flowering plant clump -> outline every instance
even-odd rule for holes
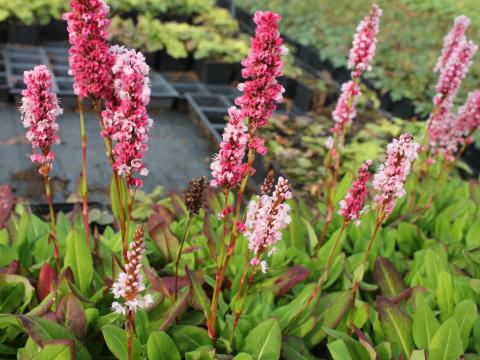
[[[148,131],[154,121],[149,118],[146,108],[150,100],[150,81],[148,76],[149,68],[143,55],[131,49],[127,49],[117,46],[110,48],[110,52],[115,58],[115,63],[112,68],[113,80],[113,97],[106,102],[106,108],[103,114],[105,129],[102,134],[116,142],[112,152],[114,157],[113,169],[121,176],[125,176],[129,184],[140,188],[144,183],[139,179],[133,176],[137,174],[144,176],[148,175],[148,171],[142,160],[148,148]]]
[[[63,112],[58,103],[56,95],[51,92],[52,80],[52,76],[45,65],[38,65],[33,70],[25,72],[24,78],[26,89],[22,91],[22,104],[20,110],[22,114],[23,124],[28,130],[26,136],[31,143],[34,152],[31,156],[31,160],[39,165],[41,174],[48,174],[51,168],[55,155],[51,148],[52,144],[58,144],[60,140],[57,134],[58,126],[56,120]],[[40,153],[35,152],[36,149],[40,150]]]
[[[45,187],[49,208],[49,225],[19,202],[15,203],[9,186],[0,186],[0,356],[6,359],[183,359],[282,360],[327,358],[337,360],[446,359],[474,359],[480,351],[478,271],[479,192],[477,181],[465,181],[453,170],[480,124],[480,90],[472,92],[456,113],[452,102],[477,48],[463,36],[469,20],[460,16],[446,41],[438,66],[440,77],[434,110],[424,131],[431,137],[421,145],[408,131],[390,141],[383,164],[363,159],[350,171],[341,160],[341,151],[352,144],[345,128],[354,118],[361,74],[369,69],[375,48],[381,10],[374,4],[368,16],[360,23],[353,41],[350,63],[352,79],[344,85],[332,120],[336,125],[318,186],[324,191],[307,202],[295,198],[289,180],[269,170],[256,196],[252,179],[256,154],[266,154],[261,130],[268,122],[283,91],[278,79],[282,73],[283,42],[278,31],[279,15],[269,11],[255,13],[256,30],[248,58],[244,60],[242,93],[230,110],[219,151],[211,163],[212,177],[192,178],[185,193],[172,193],[162,198],[141,192],[138,176],[147,175],[145,156],[151,122],[146,109],[150,99],[149,69],[141,52],[112,45],[107,55],[111,60],[102,90],[85,79],[79,101],[81,127],[84,131],[82,96],[89,96],[99,120],[113,172],[110,191],[113,222],[100,226],[98,212],[93,223],[76,206],[69,214],[54,214],[50,176],[54,156],[51,148],[58,140],[56,118],[62,113],[51,87],[52,76],[44,65],[26,72],[21,113]],[[81,51],[94,53],[94,46],[104,44],[105,7],[101,1],[75,0],[69,15],[72,39],[78,26],[87,28]],[[81,182],[82,202],[86,201],[86,182]],[[82,141],[82,159],[86,159],[86,141]]]

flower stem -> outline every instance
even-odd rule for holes
[[[242,297],[241,303],[239,309],[235,312],[235,316],[231,335],[230,336],[230,342],[232,342],[236,329],[238,326],[238,324],[240,317],[245,305],[247,295],[250,288],[252,284],[257,271],[257,265],[253,266],[252,272],[248,280],[247,287],[246,285],[245,291]],[[246,273],[245,271],[243,278],[245,278]],[[246,272],[248,269],[247,267]]]
[[[127,261],[128,244],[127,243],[127,222],[125,216],[122,192],[121,191],[121,184],[122,180],[113,167],[115,161],[112,150],[113,148],[111,140],[108,136],[104,136],[105,146],[106,146],[107,154],[112,170],[113,177],[115,184],[117,201],[119,205],[119,216],[120,228],[122,240],[122,251],[124,260]],[[101,100],[94,100],[93,102],[102,130],[105,131],[106,127],[103,118],[101,108]],[[133,201],[132,199],[132,204],[128,204],[129,211],[127,212],[130,214]],[[129,192],[127,190],[127,195]]]
[[[132,311],[128,310],[127,319],[127,325],[128,351],[128,360],[132,360],[133,339],[134,331],[134,325],[135,315]]]
[[[386,217],[383,209],[380,209],[378,213],[377,218],[376,226],[360,264],[360,266],[364,266],[369,257],[380,228],[382,224]],[[353,322],[353,318],[355,306],[355,300],[358,292],[359,284],[363,277],[363,270],[360,279],[355,276],[354,283],[352,291],[351,309],[349,318],[349,322],[348,329],[352,329]]]
[[[174,299],[176,302],[178,295],[178,279],[179,265],[184,245],[189,228],[192,220],[192,216],[190,214],[183,234],[183,235],[177,255],[175,267],[175,282]]]
[[[84,223],[85,230],[86,234],[87,246],[90,247],[90,231],[88,213],[88,196],[87,173],[87,156],[86,152],[87,148],[87,141],[84,120],[84,105],[82,97],[78,97],[78,105],[80,120],[81,139],[82,153],[82,165],[81,178],[82,200],[82,211]]]
[[[50,183],[50,179],[47,174],[44,178],[46,193],[47,200],[49,208],[50,219],[51,225],[51,238],[53,242],[54,248],[54,257],[56,265],[57,270],[57,274],[60,274],[61,269],[60,265],[59,256],[59,251],[57,238],[56,233],[56,225],[55,216],[53,208],[52,194],[51,189]]]
[[[236,204],[233,220],[233,224],[229,242],[224,260],[220,270],[216,274],[216,281],[209,316],[207,320],[207,326],[209,335],[211,339],[217,339],[215,325],[218,308],[218,302],[221,289],[225,276],[229,261],[232,256],[238,234],[237,223],[239,217],[245,189],[248,181],[255,157],[255,151],[249,148],[248,153],[248,158],[247,169],[241,181],[237,195]]]

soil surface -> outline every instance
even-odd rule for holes
[[[155,122],[150,132],[149,150],[146,155],[146,164],[149,170],[149,176],[144,179],[144,190],[149,193],[159,185],[163,186],[166,192],[185,189],[189,179],[208,174],[210,159],[215,150],[209,141],[191,120],[190,113],[171,110],[150,110],[149,114]],[[30,161],[31,147],[25,137],[25,130],[21,122],[20,114],[16,106],[0,102],[0,119],[1,123],[0,136],[0,183],[9,183],[16,197],[25,197],[32,203],[45,203],[43,181]],[[74,108],[67,108],[58,120],[61,144],[54,146],[56,157],[51,175],[55,202],[74,201],[77,197],[77,188],[81,165],[81,145],[78,114]],[[111,170],[105,151],[104,141],[100,134],[100,127],[94,113],[89,111],[86,116],[88,170],[89,200],[108,204]]]

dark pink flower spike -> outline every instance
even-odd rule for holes
[[[111,68],[114,62],[113,56],[109,53],[108,36],[107,29],[111,21],[106,18],[109,8],[103,0],[70,0],[71,11],[64,14],[64,18],[67,22],[68,26],[69,40],[71,47],[69,51],[69,62],[72,74],[74,78],[74,93],[81,97],[93,97],[97,99],[107,99],[111,93]]]
[[[349,57],[348,68],[352,70],[352,78],[359,78],[366,71],[370,70],[371,66],[370,64],[375,53],[377,40],[376,35],[378,35],[380,18],[382,14],[382,10],[375,4],[373,4],[369,15],[364,18],[359,24],[355,35],[354,36],[353,42]]]
[[[27,139],[31,142],[33,154],[31,156],[32,162],[37,163],[40,167],[40,171],[42,175],[47,174],[50,170],[55,156],[51,149],[51,145],[59,143],[59,139],[57,134],[58,126],[55,119],[64,111],[59,107],[57,96],[51,92],[52,80],[52,76],[45,65],[38,65],[33,70],[24,72],[24,81],[26,85],[26,89],[22,91],[22,103],[20,110],[22,115],[23,125],[28,129],[26,135]],[[42,152],[34,152],[37,148]]]
[[[372,160],[367,160],[363,165],[359,167],[357,178],[353,182],[344,199],[340,201],[340,206],[339,215],[343,216],[346,223],[354,222],[357,226],[361,223],[360,219],[365,210],[365,201],[368,194],[367,191],[367,183],[369,179],[369,168],[372,164]]]

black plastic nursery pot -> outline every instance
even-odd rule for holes
[[[65,21],[53,19],[48,24],[41,27],[40,32],[40,38],[44,41],[64,41],[68,40],[67,24]]]
[[[390,113],[394,116],[407,119],[413,117],[415,113],[415,107],[413,103],[408,99],[402,99],[398,101],[392,101]]]
[[[251,13],[241,7],[237,6],[236,6],[234,10],[235,12],[235,18],[245,26],[248,28],[253,29],[254,26],[253,17]]]
[[[299,109],[300,111],[307,112],[311,110],[313,106],[314,95],[314,91],[306,85],[300,82],[296,82],[295,92],[294,99],[294,103],[295,107]]]
[[[284,97],[292,99],[295,97],[296,83],[296,79],[286,76],[284,76],[279,79],[279,83],[285,88]]]
[[[157,66],[158,70],[163,72],[176,71],[185,71],[189,69],[189,62],[190,64],[189,58],[181,58],[177,59],[172,57],[164,51],[160,51],[158,57],[158,61]]]
[[[157,67],[158,59],[158,52],[145,52],[144,54],[146,63],[151,69],[155,69]]]
[[[25,45],[37,45],[39,40],[40,29],[40,25],[28,25],[21,23],[12,21],[8,22],[7,33],[7,42]]]
[[[209,84],[226,85],[231,83],[233,76],[234,66],[230,63],[219,62],[208,60],[198,60],[194,62],[194,69],[198,76],[200,81]]]

